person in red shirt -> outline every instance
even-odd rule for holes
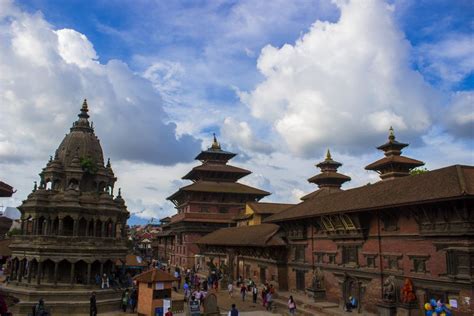
[[[168,310],[165,315],[166,316],[173,316],[173,314],[170,307],[169,309],[168,307]]]

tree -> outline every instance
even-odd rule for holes
[[[416,175],[423,174],[429,171],[427,168],[415,168],[410,171],[410,175]]]

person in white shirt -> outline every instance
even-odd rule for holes
[[[232,297],[233,291],[233,284],[231,283],[229,283],[227,289],[228,289],[229,297]]]

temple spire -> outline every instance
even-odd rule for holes
[[[332,160],[331,154],[329,149],[327,149],[326,158],[325,160],[327,161]]]
[[[76,130],[80,130],[84,131],[93,132],[93,129],[90,124],[88,120],[89,116],[87,112],[89,111],[87,101],[87,99],[84,99],[82,106],[78,115],[78,120],[73,123],[73,128],[72,126],[71,131]]]
[[[211,149],[216,149],[220,150],[221,148],[219,142],[217,140],[215,133],[213,133],[213,142],[211,146]]]
[[[388,136],[389,141],[393,142],[395,139],[394,130],[392,126],[390,126],[389,131],[389,138]]]
[[[88,119],[89,117],[90,116],[86,113],[89,111],[88,108],[87,99],[84,99],[82,106],[80,111],[79,118],[83,118]]]
[[[374,162],[365,167],[366,170],[372,170],[378,172],[382,180],[392,179],[409,175],[411,169],[424,165],[423,162],[408,157],[402,156],[402,149],[408,146],[410,144],[398,142],[395,138],[394,129],[390,125],[389,132],[388,141],[384,144],[376,148],[384,152],[385,157]]]

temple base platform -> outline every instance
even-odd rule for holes
[[[16,285],[12,283],[7,285],[3,284],[0,287],[0,292],[7,299],[7,303],[14,302],[9,308],[13,315],[25,316],[31,314],[33,308],[38,302],[41,297],[44,301],[46,310],[52,315],[64,315],[77,316],[90,315],[90,299],[92,292],[96,292],[96,302],[98,314],[119,311],[121,303],[121,297],[124,290],[118,289],[102,289],[83,286],[68,286],[64,285],[38,286],[32,286]]]

